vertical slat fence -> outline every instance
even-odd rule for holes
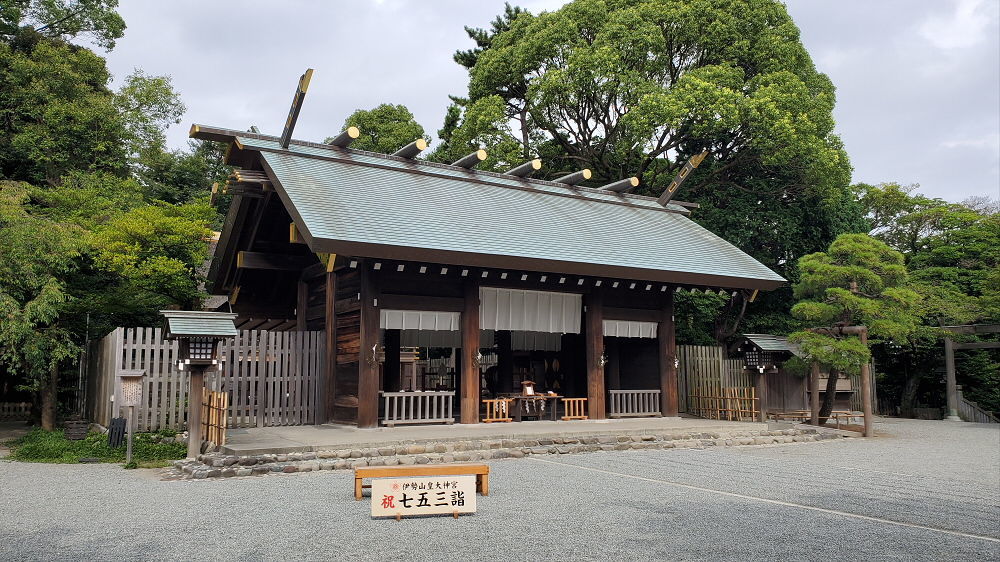
[[[316,391],[321,373],[324,341],[323,332],[268,332],[241,330],[234,339],[222,343],[219,355],[221,359],[219,372],[205,378],[209,389],[227,394],[226,426],[234,428],[315,423],[315,412],[319,397]],[[118,328],[99,341],[93,342],[87,367],[87,414],[90,420],[105,425],[118,414],[111,398],[117,394],[117,372],[126,369],[140,369],[147,372],[143,382],[144,399],[137,412],[137,431],[151,431],[168,428],[181,431],[187,425],[189,372],[177,370],[178,348],[177,342],[164,340],[161,328]]]

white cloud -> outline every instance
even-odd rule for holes
[[[989,0],[958,0],[954,5],[955,9],[952,13],[944,16],[937,14],[932,15],[925,19],[919,27],[919,32],[925,39],[938,48],[947,49],[955,49],[972,47],[984,41],[991,22],[997,19],[997,2]]]
[[[1000,151],[1000,133],[992,133],[976,138],[971,138],[955,139],[942,142],[941,146],[945,148],[967,148],[988,150],[994,152]]]

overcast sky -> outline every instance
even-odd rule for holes
[[[297,139],[320,140],[339,131],[345,118],[355,110],[388,103],[405,104],[432,137],[440,129],[449,94],[464,95],[467,82],[466,71],[451,60],[453,51],[473,46],[462,26],[485,27],[503,8],[503,0],[411,0],[265,1],[175,0],[168,2],[121,0],[120,10],[129,29],[107,57],[112,74],[121,78],[138,66],[150,74],[171,76],[188,109],[182,123],[168,130],[169,145],[183,148],[192,122],[239,129],[255,125],[264,133],[280,134],[298,76],[308,67],[316,69],[295,133]],[[974,194],[1000,198],[1000,2],[989,0],[791,0],[786,3],[819,70],[828,74],[837,88],[836,127],[854,164],[854,182],[919,184],[922,194],[958,201]],[[512,1],[534,13],[559,7],[559,0]]]

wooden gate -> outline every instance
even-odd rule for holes
[[[206,389],[227,393],[226,427],[257,427],[314,423],[323,368],[324,348],[323,332],[272,332],[252,330],[240,332],[233,340],[224,342],[220,347],[220,371],[206,375]],[[137,430],[144,431],[167,429],[181,430],[186,428],[189,377],[188,372],[177,370],[177,342],[163,340],[160,328],[118,328],[103,339],[92,344],[87,371],[87,415],[91,421],[106,425],[116,413],[111,397],[116,395],[116,373],[124,369],[143,369],[146,374],[143,380],[143,403],[137,410]]]

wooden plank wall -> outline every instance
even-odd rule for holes
[[[341,270],[337,272],[335,311],[336,336],[337,336],[335,395],[332,419],[343,422],[357,423],[357,401],[360,371],[361,303],[358,297],[361,291],[360,272],[356,270]]]
[[[323,332],[270,332],[253,330],[240,332],[231,342],[225,342],[220,351],[221,371],[206,375],[206,387],[211,390],[228,394],[227,427],[251,427],[314,424],[325,344]],[[119,328],[93,345],[88,368],[88,418],[105,426],[116,415],[110,398],[115,392],[116,372],[125,369],[141,369],[147,372],[143,382],[144,402],[137,410],[138,431],[149,431],[167,428],[180,430],[186,427],[189,374],[177,369],[177,343],[163,340],[160,328]]]

